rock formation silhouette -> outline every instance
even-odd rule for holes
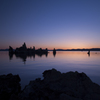
[[[71,71],[66,73],[62,73],[56,70],[56,69],[53,69],[49,70],[45,70],[43,73],[43,77],[45,77],[41,80],[40,78],[35,79],[37,80],[29,81],[31,82],[27,85],[25,87],[21,92],[19,83],[20,79],[17,74],[17,77],[10,75],[4,76],[0,76],[0,97],[3,97],[3,99],[0,98],[0,100],[5,100],[5,98],[7,98],[6,100],[100,100],[100,86],[97,84],[92,82],[90,78],[84,73],[80,73],[76,71],[74,72]]]
[[[12,47],[10,45],[9,47],[9,51],[10,53],[14,53],[14,51]]]
[[[56,54],[56,51],[54,47],[53,52],[54,58]]]
[[[44,51],[42,48],[40,48],[36,50],[34,46],[32,47],[34,48],[27,48],[25,41],[24,44],[20,47],[15,49],[15,51],[10,45],[9,48],[9,59],[11,60],[13,56],[14,53],[17,58],[21,58],[23,60],[24,64],[25,62],[27,58],[27,57],[31,57],[35,58],[35,55],[38,55],[40,58],[43,54],[44,55],[47,57],[48,55],[48,51],[47,47]]]
[[[87,54],[88,54],[89,58],[90,56],[90,49]]]

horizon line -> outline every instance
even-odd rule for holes
[[[81,49],[79,50],[86,49],[100,49],[100,47],[98,48],[78,48],[74,49],[76,48],[66,49],[59,48],[57,49],[55,48],[57,50],[74,50]],[[0,49],[1,50],[9,50],[9,48],[5,48],[7,49]],[[46,48],[49,50],[53,50],[54,48],[52,49],[50,49]],[[39,49],[39,48],[38,47],[38,49]]]

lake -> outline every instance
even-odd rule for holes
[[[54,68],[59,71],[63,73],[71,71],[75,71],[82,72],[86,73],[91,80],[96,83],[100,85],[100,51],[96,51],[90,52],[90,55],[88,55],[86,51],[57,51],[55,56],[52,51],[49,51],[48,55],[36,55],[24,57],[20,57],[13,55],[14,56],[9,56],[9,52],[7,51],[0,51],[0,75],[7,74],[11,73],[15,75],[17,74],[19,75],[21,79],[21,85],[23,90],[24,86],[29,84],[30,80],[33,80],[37,78],[43,78],[42,75],[42,73],[46,70]]]

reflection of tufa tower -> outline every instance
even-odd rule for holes
[[[90,49],[87,54],[88,54],[89,57],[90,55]]]
[[[56,51],[54,47],[53,52],[54,58],[56,54]]]

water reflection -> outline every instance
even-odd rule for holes
[[[53,52],[53,56],[55,57],[56,56],[56,52]]]
[[[90,53],[88,53],[88,57],[90,57]]]
[[[13,54],[11,53],[9,53],[9,59],[12,60],[13,56]]]
[[[23,86],[23,87],[29,83],[29,81],[40,77],[42,78],[42,75],[43,71],[54,68],[63,73],[70,71],[74,71],[83,72],[87,74],[92,80],[94,82],[99,84],[100,86],[100,55],[100,51],[91,51],[89,58],[87,52],[88,51],[56,51],[55,55],[53,52],[54,51],[48,51],[50,52],[46,55],[47,54],[40,55],[42,54],[36,54],[18,55],[12,54],[14,55],[7,53],[9,52],[0,52],[0,74],[9,74],[7,73],[19,74],[21,78],[21,83]],[[25,63],[24,65],[22,62],[22,60]],[[21,58],[21,63],[20,61]],[[9,60],[10,58],[10,62]]]
[[[68,61],[72,62],[73,60],[76,61],[76,60],[80,61],[81,58],[81,60],[86,59],[84,60],[89,59],[85,56],[89,55],[87,56],[90,57],[90,53],[75,51],[77,52],[71,51],[59,51],[55,52],[49,51],[49,58],[52,54],[55,58],[56,56],[56,59],[65,60],[66,59]],[[48,57],[48,53],[44,54],[39,53],[37,54],[32,53],[34,54],[30,53],[26,54],[28,53],[25,54],[17,53],[16,54],[9,53],[9,60],[12,60],[15,54],[16,59],[17,58],[23,59],[22,60],[24,63],[24,65],[27,60],[27,58],[31,58],[35,59],[36,55],[37,56],[41,58],[43,56],[45,56],[47,58]],[[97,56],[100,55],[100,52],[91,52],[91,57],[95,57],[97,55]],[[94,54],[95,56],[93,56]]]
[[[44,54],[47,58],[48,54],[49,53],[43,54],[40,53],[36,54],[32,53],[34,54],[30,53],[26,54],[28,53],[23,54],[19,53],[13,54],[14,53],[9,53],[9,59],[12,60],[13,59],[13,55],[15,55],[16,58],[21,58],[25,65],[26,60],[28,57],[32,58],[32,56],[34,60],[36,55],[39,57],[42,57]]]
[[[88,54],[89,58],[90,56],[90,49],[87,54]]]

